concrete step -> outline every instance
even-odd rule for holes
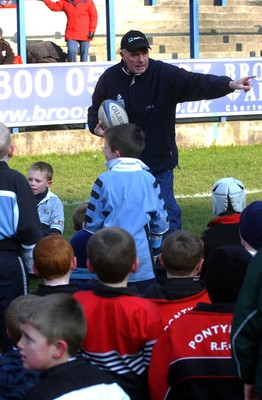
[[[219,6],[218,8],[224,8],[230,6],[236,6],[237,2],[237,6],[254,5],[262,5],[262,0],[236,0],[227,0],[227,5],[222,7]],[[214,6],[215,0],[199,0],[199,6]],[[174,5],[174,0],[158,0],[158,5],[165,6],[169,6]],[[185,0],[175,0],[175,4],[178,6],[189,5],[189,2],[185,2]]]
[[[223,7],[214,6],[214,0],[199,0],[199,27],[200,57],[204,58],[231,57],[249,57],[251,52],[256,56],[260,56],[262,25],[262,0],[227,0],[227,5]],[[115,0],[115,38],[117,59],[121,38],[129,29],[137,29],[143,31],[152,41],[152,48],[151,57],[156,59],[189,58],[190,50],[189,2],[184,0],[158,0],[156,7],[144,5],[147,0]],[[107,61],[106,36],[106,13],[104,0],[95,0],[99,15],[98,26],[95,37],[90,46],[90,61]],[[64,23],[59,25],[60,35],[54,35],[58,28],[57,19],[62,13],[51,13],[42,2],[31,2],[43,10],[43,20],[47,19],[48,13],[48,34],[42,35],[47,29],[46,23],[41,29],[41,35],[33,37],[29,35],[29,39],[51,40],[60,46],[67,52],[66,44],[64,40]],[[33,31],[31,22],[29,32]],[[24,3],[32,3],[27,0]]]

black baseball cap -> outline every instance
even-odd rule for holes
[[[142,32],[135,30],[130,30],[130,31],[126,33],[123,37],[121,41],[121,49],[125,49],[130,52],[133,52],[138,49],[143,48],[151,48],[148,41],[146,37]]]

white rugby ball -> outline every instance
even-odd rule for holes
[[[130,122],[129,121],[128,116],[123,106],[118,102],[114,100],[110,99],[107,99],[103,101],[99,107],[98,114],[98,118],[102,123],[104,128],[106,129],[110,127],[126,123]]]

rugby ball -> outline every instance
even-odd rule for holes
[[[130,122],[129,121],[128,116],[123,106],[118,102],[114,100],[110,99],[107,99],[103,101],[99,107],[98,114],[98,118],[102,123],[104,128],[107,129],[110,127],[126,123]]]

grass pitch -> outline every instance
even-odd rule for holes
[[[215,217],[212,213],[211,188],[214,182],[223,177],[235,177],[243,182],[247,191],[247,204],[253,201],[262,199],[262,180],[261,167],[262,145],[219,147],[215,146],[208,148],[179,150],[179,162],[181,169],[175,169],[175,177],[174,192],[182,211],[183,229],[189,230],[196,234],[200,234],[206,227],[208,221]],[[73,210],[80,202],[87,201],[94,181],[99,174],[106,170],[104,157],[102,152],[87,152],[74,155],[63,155],[51,154],[43,156],[18,157],[14,156],[10,161],[9,166],[18,170],[26,176],[31,163],[38,161],[45,161],[51,164],[54,170],[53,183],[51,190],[59,196],[64,203],[65,213],[65,226],[64,237],[69,240],[73,233],[71,214]]]

